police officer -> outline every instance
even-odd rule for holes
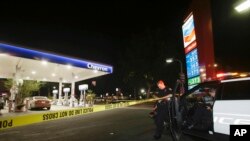
[[[161,138],[162,133],[164,129],[164,122],[168,122],[169,119],[168,114],[168,101],[172,95],[172,90],[166,86],[162,80],[159,80],[157,84],[157,85],[159,89],[157,95],[154,96],[158,99],[158,100],[154,108],[156,113],[154,118],[156,127],[156,131],[155,132],[154,137],[156,140]]]

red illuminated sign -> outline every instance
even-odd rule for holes
[[[196,48],[197,44],[195,40],[194,42],[189,45],[189,46],[185,48],[185,54],[186,54],[195,48]]]

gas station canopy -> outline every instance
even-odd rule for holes
[[[57,82],[70,83],[88,79],[108,74],[112,73],[113,69],[112,66],[102,64],[91,61],[75,59],[76,58],[70,58],[49,53],[42,52],[10,45],[0,43],[0,78],[13,78],[27,80],[33,80],[53,82]]]

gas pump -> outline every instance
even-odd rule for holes
[[[63,91],[65,94],[64,95],[64,99],[63,103],[65,103],[62,105],[69,106],[69,102],[68,93],[70,92],[70,88],[64,88]]]
[[[55,105],[57,100],[57,98],[58,90],[54,90],[52,91],[53,95],[53,100],[52,104]]]
[[[81,91],[80,100],[79,99],[80,102],[79,106],[84,106],[85,108],[86,104],[86,91],[88,88],[88,84],[81,84],[83,85],[79,85],[79,90]],[[83,93],[84,91],[84,95]]]

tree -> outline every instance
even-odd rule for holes
[[[93,91],[94,90],[89,89],[88,91],[87,89],[86,98],[86,102],[91,106],[93,106],[94,102],[94,99],[96,95]]]
[[[179,57],[184,57],[183,47],[181,38],[182,40],[182,36],[181,29],[180,31],[178,25],[173,25],[174,28],[170,28],[166,27],[157,29],[149,28],[142,34],[134,34],[129,38],[123,42],[123,46],[119,48],[121,51],[119,55],[120,59],[118,59],[119,63],[117,69],[119,73],[123,78],[124,86],[125,86],[124,90],[129,90],[131,94],[132,90],[134,94],[138,94],[140,88],[147,87],[147,97],[149,97],[150,92],[156,83],[156,81],[160,79],[166,81],[170,86],[174,86],[177,78],[179,70],[177,70],[180,66],[167,66],[166,61],[165,63],[166,58],[177,58],[182,60],[184,59]],[[178,36],[176,34],[172,34],[176,32],[181,32]],[[176,65],[175,63],[171,65]]]
[[[26,80],[22,83],[24,84],[22,85],[20,90],[19,93],[22,97],[26,97],[33,96],[31,95],[35,92],[38,92],[42,85],[46,84],[44,83],[39,81],[31,80]]]
[[[16,96],[16,101],[17,105],[20,104],[22,104],[23,100],[23,98],[27,97],[32,96],[32,95],[34,92],[38,92],[42,85],[44,85],[44,83],[38,81],[32,80],[24,80],[22,85],[19,85],[18,88],[18,94]],[[13,85],[14,85],[13,80],[14,79],[7,79],[4,84],[4,87],[9,90],[10,90]]]
[[[7,79],[4,83],[4,87],[8,90],[10,90],[13,85],[13,80],[11,79]]]
[[[120,55],[123,59],[127,60],[120,63],[120,68],[124,69],[123,73],[123,77],[124,75],[123,81],[128,88],[133,90],[135,95],[137,95],[139,89],[143,87],[147,87],[147,98],[149,98],[149,96],[151,89],[154,84],[154,80],[161,74],[163,64],[165,63],[165,57],[166,51],[165,51],[168,46],[164,32],[160,29],[154,29],[156,30],[147,29],[149,30],[145,31],[143,35],[133,35],[129,40],[127,46],[122,48],[123,50],[121,55]]]
[[[147,90],[146,94],[146,98],[149,98],[150,96],[150,92],[153,85],[153,83],[154,77],[150,74],[146,74],[144,75],[144,79],[146,82]]]

